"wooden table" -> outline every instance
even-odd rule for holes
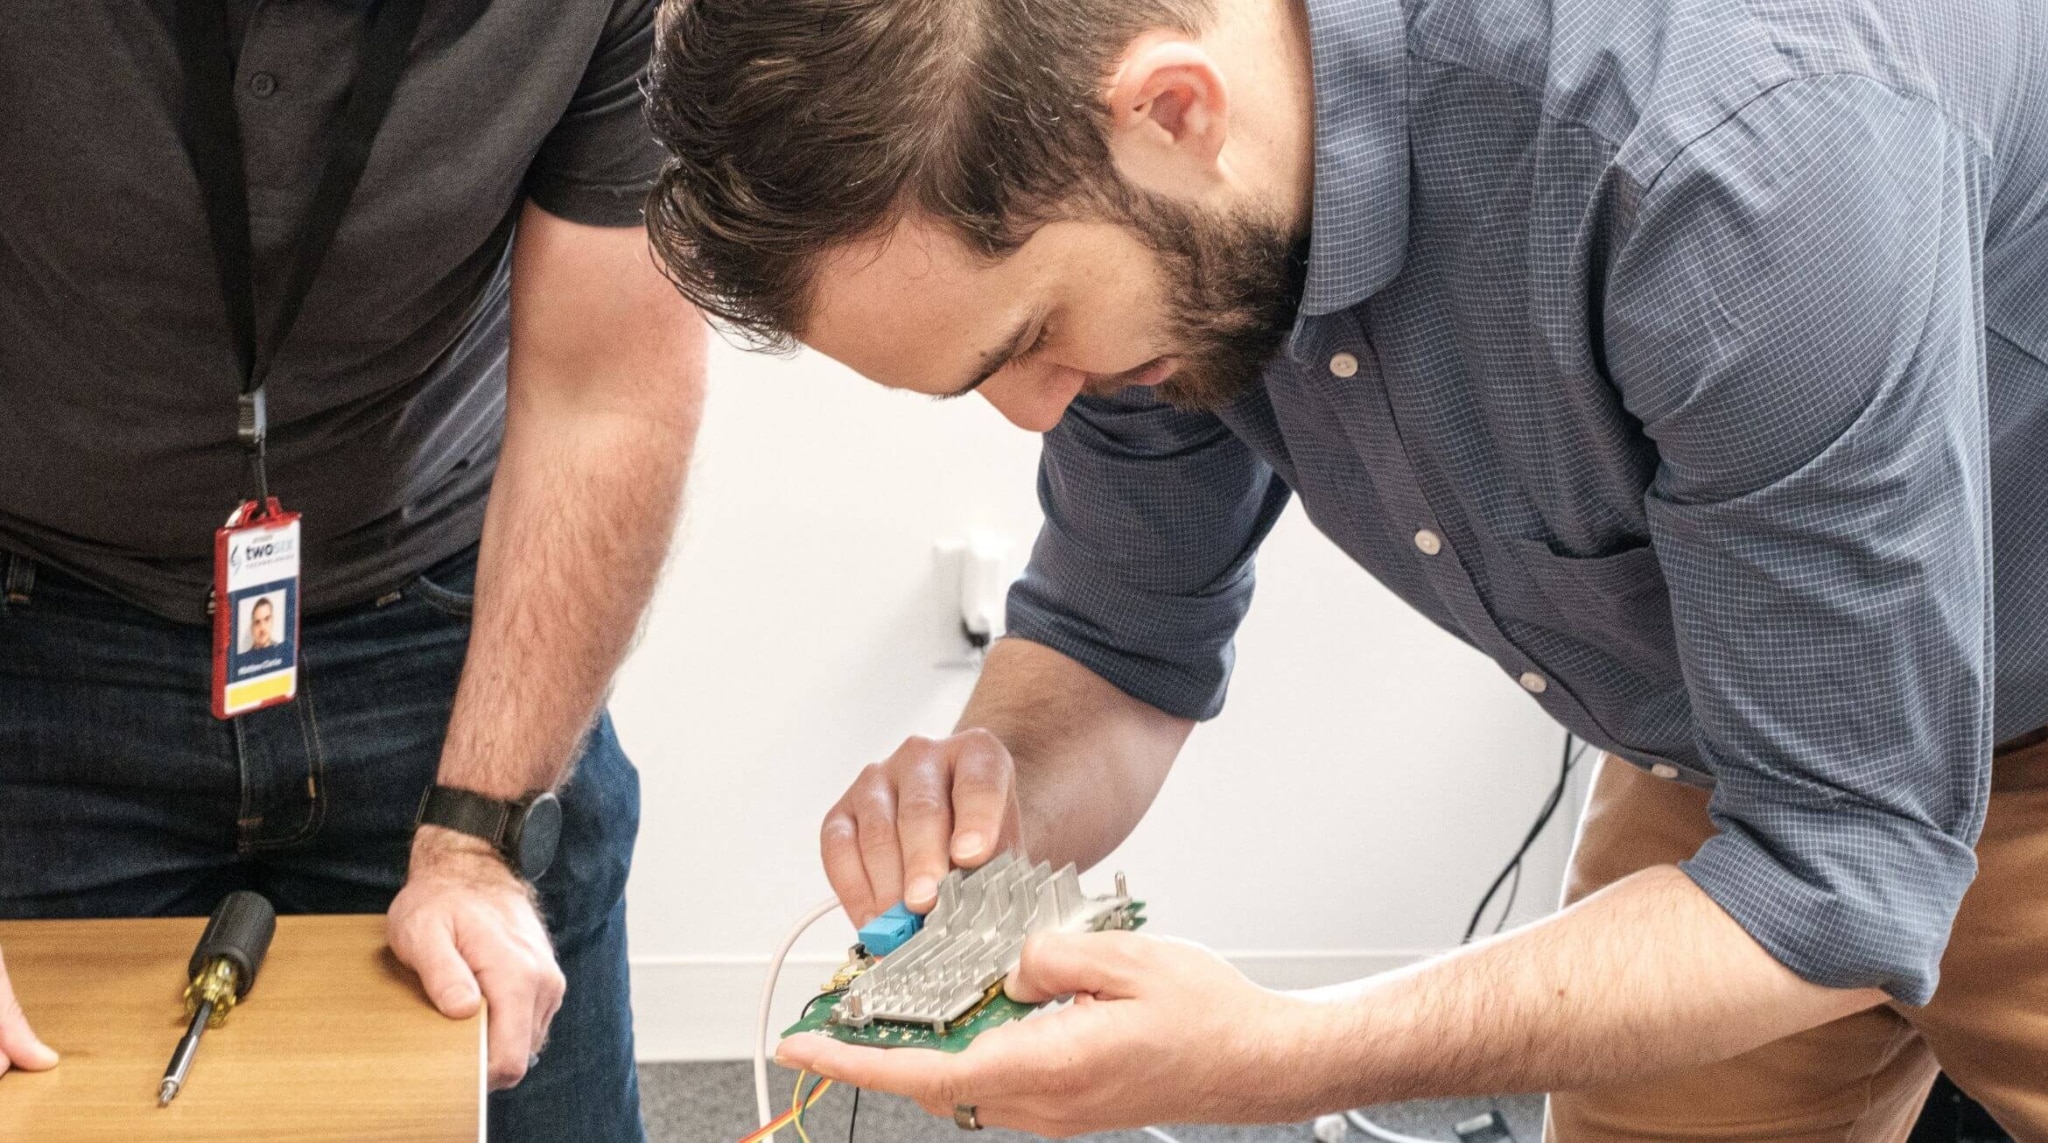
[[[186,965],[205,918],[0,922],[0,946],[20,1000],[41,1037],[63,1056],[54,1071],[0,1075],[0,1140],[46,1143],[207,1140],[211,1143],[279,1143],[283,1141],[470,1143],[483,1137],[484,1018],[451,1022],[432,1009],[412,975],[385,948],[381,916],[294,916],[283,918],[255,986],[224,1026],[207,1032],[184,1090],[167,1109],[156,1106],[156,1089],[185,1024],[182,1000]]]

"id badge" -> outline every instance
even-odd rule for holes
[[[275,497],[265,502],[245,501],[216,534],[212,710],[216,718],[224,719],[292,701],[297,692],[297,647],[299,630],[300,517],[282,511]]]

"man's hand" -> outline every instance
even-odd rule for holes
[[[15,1066],[27,1071],[46,1071],[58,1064],[58,1055],[36,1036],[15,996],[6,969],[4,958],[0,958],[0,1076]]]
[[[494,1091],[518,1084],[542,1049],[551,1022],[561,1005],[567,985],[529,891],[486,843],[428,825],[415,836],[409,878],[387,914],[387,940],[398,958],[417,972],[427,996],[444,1015],[461,1020],[476,1013],[480,1001],[488,1001],[489,1081]]]
[[[939,740],[912,737],[885,762],[867,767],[824,819],[820,840],[827,875],[852,921],[861,925],[900,901],[923,913],[936,903],[937,882],[953,867],[976,868],[1004,851],[1018,848],[1034,860],[1090,868],[1123,841],[1156,795],[1193,724],[1132,698],[1073,659],[1048,647],[1015,637],[996,641],[954,734]]]
[[[953,867],[974,868],[1022,841],[1015,763],[1005,745],[988,730],[972,729],[938,740],[911,738],[885,762],[866,767],[850,789],[827,814],[820,834],[823,859],[828,878],[857,927],[903,900],[916,912],[928,912],[936,902],[938,881]]]
[[[1036,1002],[1074,994],[1073,1007],[988,1031],[963,1053],[855,1047],[815,1033],[789,1038],[778,1049],[777,1062],[860,1087],[906,1095],[939,1117],[951,1117],[956,1104],[974,1105],[980,1123],[1055,1137],[1168,1122],[1274,1122],[1293,1117],[1306,1094],[1290,1090],[1290,1054],[1300,1026],[1313,1016],[1312,1005],[1255,986],[1215,954],[1191,944],[1128,933],[1032,937],[1006,990],[1018,1001]]]

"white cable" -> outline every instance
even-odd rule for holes
[[[820,920],[841,907],[836,896],[821,901],[805,914],[803,918],[786,936],[774,954],[765,979],[754,1039],[753,1067],[758,1111],[762,1127],[774,1120],[767,1081],[768,1037],[775,991],[784,964],[794,946],[807,930]],[[776,1136],[769,1135],[761,1143],[772,1143]]]
[[[1352,1110],[1345,1113],[1346,1118],[1355,1126],[1368,1135],[1388,1143],[1440,1143],[1440,1141],[1402,1134],[1382,1127],[1368,1119],[1358,1111]]]
[[[1173,1136],[1154,1126],[1146,1126],[1140,1129],[1145,1134],[1164,1143],[1180,1143]]]

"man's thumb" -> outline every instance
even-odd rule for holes
[[[1106,999],[1132,997],[1137,977],[1131,934],[1116,933],[1044,934],[1032,937],[1025,946],[1018,969],[1012,973],[1005,986],[1006,993],[1019,1003],[1035,1004],[1070,995],[1086,994]]]
[[[4,969],[0,969],[0,1060],[27,1071],[45,1071],[58,1064],[59,1055],[37,1037],[7,984]]]

